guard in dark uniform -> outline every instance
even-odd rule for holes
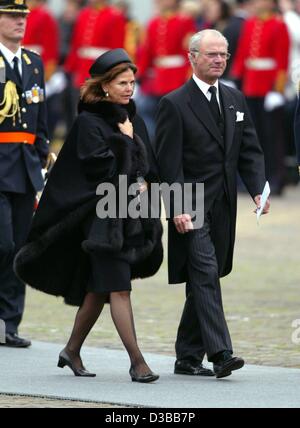
[[[24,308],[25,292],[25,285],[15,275],[13,271],[13,260],[16,253],[26,240],[32,218],[36,193],[43,189],[43,179],[41,170],[45,166],[48,153],[48,145],[43,66],[39,55],[28,50],[21,48],[20,44],[24,35],[28,10],[25,0],[0,0],[0,318],[5,322],[6,330],[6,345],[16,347],[30,347],[30,341],[18,337],[18,327],[21,321]]]

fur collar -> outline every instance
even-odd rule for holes
[[[128,105],[122,105],[105,101],[100,101],[96,103],[90,104],[80,101],[78,107],[78,112],[87,111],[91,113],[97,114],[103,117],[105,121],[111,125],[115,126],[119,123],[124,123],[128,116],[131,122],[132,122],[136,114],[136,109],[135,102],[131,99]]]

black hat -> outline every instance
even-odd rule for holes
[[[0,0],[0,13],[21,13],[28,14],[30,11],[27,6],[26,4],[26,0]]]
[[[124,49],[118,48],[119,49],[114,49],[106,52],[99,57],[90,68],[89,72],[92,77],[99,75],[101,75],[105,73],[112,68],[121,63],[132,63],[132,61]]]

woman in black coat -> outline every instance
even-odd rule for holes
[[[78,116],[52,170],[35,215],[28,241],[15,258],[15,270],[19,277],[35,288],[50,294],[64,297],[67,304],[80,305],[71,336],[66,346],[59,355],[58,367],[70,366],[76,376],[95,376],[84,368],[79,354],[85,339],[98,318],[105,303],[109,302],[113,321],[131,360],[130,374],[133,381],[150,382],[158,379],[145,362],[137,343],[130,298],[131,280],[154,275],[161,265],[163,254],[161,241],[162,227],[159,219],[98,217],[99,199],[95,191],[101,183],[112,183],[116,189],[117,201],[122,190],[119,184],[119,175],[126,176],[129,185],[135,182],[142,182],[144,176],[149,181],[156,179],[151,149],[144,123],[135,113],[134,103],[131,99],[134,87],[136,69],[124,49],[116,49],[103,54],[90,69],[91,76],[82,87]],[[141,191],[146,189],[142,184]]]

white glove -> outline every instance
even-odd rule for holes
[[[5,341],[5,336],[6,328],[5,323],[1,318],[0,321],[0,343],[5,344],[6,340]]]
[[[140,86],[136,81],[135,86],[135,87],[133,95],[133,99],[136,100],[140,97],[141,93]]]
[[[264,107],[265,111],[270,112],[277,108],[282,106],[285,104],[285,100],[284,96],[281,93],[273,91],[271,92],[270,92],[266,95],[264,103]]]
[[[45,181],[48,171],[46,168],[42,168],[44,169],[41,169],[42,176],[44,181]]]
[[[46,92],[47,98],[49,98],[54,95],[63,92],[67,85],[67,79],[63,71],[56,71],[50,78],[46,83]]]
[[[227,79],[220,79],[221,83],[222,83],[227,86],[232,88],[237,89],[237,85],[236,84],[233,80]]]

